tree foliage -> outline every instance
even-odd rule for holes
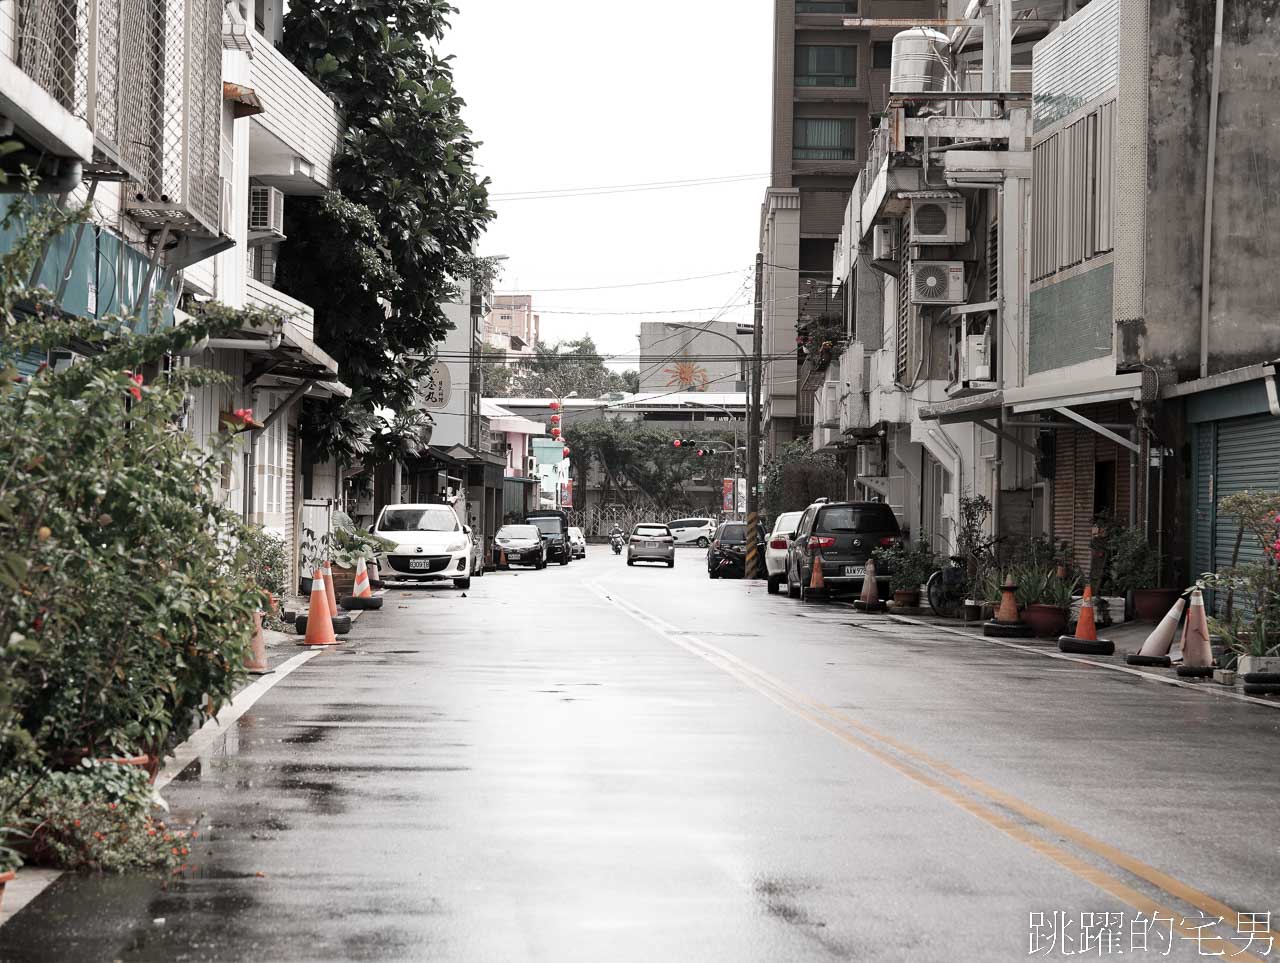
[[[291,203],[287,216],[288,242],[282,245],[277,281],[284,291],[315,307],[317,342],[341,361],[343,378],[356,392],[349,402],[330,402],[303,425],[319,454],[352,455],[352,437],[368,430],[367,412],[372,407],[406,408],[413,398],[425,359],[449,327],[441,305],[454,296],[451,280],[475,269],[469,254],[493,213],[488,207],[487,182],[474,174],[474,142],[462,117],[463,102],[454,89],[450,58],[439,57],[429,46],[442,38],[452,6],[444,0],[295,0],[286,15],[283,49],[293,62],[336,100],[349,129],[333,165],[339,197]]]
[[[503,351],[486,346],[483,374],[484,394],[493,397],[536,397],[564,398],[573,393],[582,398],[598,398],[613,392],[634,392],[638,390],[638,372],[632,370],[619,373],[609,369],[590,335],[584,335],[580,338],[560,341],[552,345],[541,342],[536,343],[533,358],[505,361]]]
[[[772,518],[783,512],[803,509],[820,497],[838,499],[844,497],[846,474],[844,465],[833,455],[813,451],[808,438],[800,438],[779,449],[772,460],[765,465],[762,474],[761,499],[764,512]]]

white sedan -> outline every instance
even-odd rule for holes
[[[767,587],[770,594],[777,594],[786,578],[786,569],[788,553],[791,541],[803,511],[796,511],[779,514],[766,542],[765,557],[767,576]]]
[[[396,580],[415,580],[424,581],[452,579],[456,588],[465,589],[470,588],[472,548],[469,528],[461,524],[452,507],[439,503],[389,505],[383,509],[374,526],[374,533],[396,545],[378,559],[385,579]]]

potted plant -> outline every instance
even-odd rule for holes
[[[1160,588],[1160,560],[1140,528],[1117,527],[1111,529],[1106,538],[1108,586],[1115,594],[1131,596],[1134,616],[1140,621],[1158,622],[1174,604],[1181,593],[1177,588]]]
[[[1069,620],[1072,600],[1079,580],[1070,576],[1060,577],[1057,564],[1049,567],[1024,570],[1017,575],[1019,601],[1023,606],[1022,617],[1038,638],[1056,638],[1064,634]]]
[[[937,557],[930,547],[926,533],[921,533],[919,541],[914,545],[898,543],[888,547],[874,550],[872,556],[878,566],[887,566],[895,605],[904,608],[918,608],[920,597],[920,587],[938,567]]]

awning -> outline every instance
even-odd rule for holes
[[[1048,383],[1027,387],[1004,389],[1004,403],[1015,415],[1059,408],[1126,400],[1141,401],[1143,377],[1141,372],[1106,376],[1101,378]]]
[[[936,420],[943,424],[949,424],[969,422],[1000,416],[1005,392],[999,389],[919,407],[918,413],[921,420]]]
[[[233,103],[233,117],[237,119],[263,113],[265,109],[255,90],[250,86],[223,81],[223,100]]]

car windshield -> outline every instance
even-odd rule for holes
[[[646,537],[664,537],[671,535],[670,529],[664,525],[637,525],[634,530],[633,534]]]
[[[497,532],[496,537],[502,539],[539,539],[539,530],[534,525],[513,525],[511,526],[504,526]]]
[[[822,532],[876,533],[880,532],[897,533],[899,528],[892,510],[885,504],[833,506],[820,512],[817,521],[816,530]]]
[[[386,508],[378,525],[379,530],[398,532],[448,532],[458,530],[459,526],[457,519],[453,512],[447,509],[397,508]]]
[[[530,518],[529,521],[530,525],[535,526],[543,535],[557,534],[561,534],[563,530],[563,523],[561,519],[553,516]]]
[[[720,539],[721,543],[732,543],[736,544],[745,542],[745,524],[741,523],[731,523],[724,526],[721,532]]]

